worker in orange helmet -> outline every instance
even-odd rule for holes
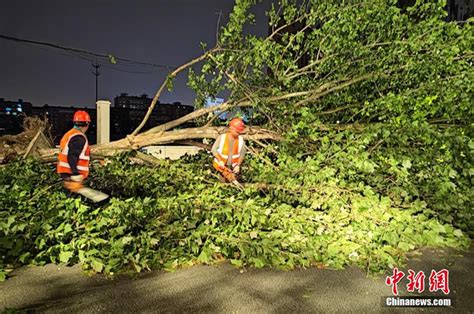
[[[91,119],[89,115],[86,111],[79,110],[74,113],[73,120],[74,127],[66,133],[62,138],[60,142],[60,151],[58,156],[57,173],[60,174],[64,182],[65,187],[72,192],[76,192],[82,185],[83,180],[87,178],[89,174],[90,150],[87,137],[85,134],[88,130]]]
[[[245,125],[241,118],[233,118],[229,124],[229,130],[227,133],[219,135],[212,147],[211,151],[214,157],[213,167],[222,174],[226,169],[230,169],[235,174],[240,174],[240,167],[244,159],[246,148],[244,140],[240,134],[244,131]],[[226,182],[226,178],[219,174],[219,178],[221,182]]]

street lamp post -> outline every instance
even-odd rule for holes
[[[95,70],[95,71],[91,73],[95,76],[96,90],[95,101],[97,104],[98,98],[98,78],[100,74],[101,73],[97,70],[99,69],[101,65],[96,62],[97,63],[93,63],[92,66]]]

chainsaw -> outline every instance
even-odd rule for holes
[[[81,183],[83,182],[68,181],[64,181],[64,187],[70,191],[81,195],[89,199],[95,203],[101,202],[109,197],[110,196],[106,194],[96,190],[86,187]]]
[[[241,183],[238,182],[235,175],[229,168],[225,167],[220,171],[225,179],[229,182],[235,185],[238,189],[243,190],[244,188]]]

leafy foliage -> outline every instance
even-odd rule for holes
[[[199,71],[191,71],[189,84],[198,93],[197,105],[201,105],[207,95],[214,95],[226,89],[231,91],[230,99],[237,105],[254,107],[254,118],[264,117],[274,127],[286,132],[301,121],[304,115],[311,117],[311,121],[323,123],[383,122],[403,127],[437,121],[470,123],[473,114],[472,105],[474,78],[472,48],[474,44],[473,20],[458,23],[446,22],[445,1],[418,1],[405,11],[396,6],[397,1],[388,0],[366,1],[304,1],[304,6],[298,1],[282,0],[268,12],[270,36],[260,37],[245,32],[245,26],[254,19],[248,11],[256,0],[245,0],[237,2],[228,24],[220,32],[219,49]]]
[[[389,266],[403,262],[405,252],[424,245],[466,247],[468,240],[462,231],[443,221],[421,200],[400,200],[395,197],[383,196],[369,184],[356,184],[352,180],[339,181],[342,176],[335,176],[336,169],[321,165],[318,159],[308,157],[303,161],[290,156],[277,159],[281,171],[272,171],[256,158],[249,159],[246,176],[267,184],[247,184],[244,192],[238,192],[230,186],[215,183],[208,161],[208,154],[188,158],[176,162],[163,161],[162,165],[151,169],[145,166],[132,165],[124,155],[104,167],[94,169],[91,185],[115,196],[106,205],[94,206],[78,198],[71,198],[63,191],[52,168],[33,161],[18,162],[2,169],[0,199],[1,213],[0,234],[2,265],[7,265],[81,262],[85,269],[109,274],[128,269],[139,271],[152,268],[174,269],[180,266],[198,263],[212,263],[227,259],[237,266],[250,265],[257,267],[270,266],[285,268],[315,265],[339,268],[353,263],[370,271],[379,271]],[[372,166],[355,161],[349,167],[358,175],[371,172]],[[402,176],[407,167],[406,163],[393,166]],[[389,191],[401,195],[395,188],[386,187]],[[299,168],[304,164],[305,174]],[[341,156],[341,166],[346,160]]]
[[[241,0],[236,3],[227,25],[221,29],[218,47],[201,67],[189,73],[189,86],[196,90],[198,107],[210,95],[214,96],[226,89],[230,91],[230,101],[236,106],[252,107],[251,121],[259,121],[283,135],[284,140],[276,144],[268,144],[248,158],[243,169],[245,189],[242,193],[229,186],[216,183],[206,154],[174,161],[165,161],[153,168],[131,164],[126,156],[117,157],[105,167],[94,167],[90,185],[114,196],[108,203],[97,206],[67,195],[62,189],[53,169],[33,161],[18,161],[0,170],[0,276],[5,276],[5,267],[29,263],[81,263],[87,269],[100,273],[157,268],[174,269],[180,266],[226,260],[237,266],[292,268],[296,266],[341,267],[354,264],[374,273],[402,263],[407,252],[422,246],[445,246],[465,248],[474,226],[472,212],[474,196],[472,185],[474,148],[472,119],[473,111],[473,39],[472,22],[446,23],[443,1],[420,1],[405,10],[397,7],[395,1],[302,1],[282,0],[268,12],[270,36],[261,38],[245,32],[246,25],[255,21],[249,11],[257,0]]]

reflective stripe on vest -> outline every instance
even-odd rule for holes
[[[83,136],[85,139],[85,144],[79,156],[77,167],[78,172],[86,178],[89,173],[90,151],[87,138],[80,130],[73,128],[64,135],[60,142],[60,146],[61,150],[58,156],[57,173],[73,174],[71,168],[68,162],[69,144],[70,140],[75,136]]]
[[[231,158],[232,167],[237,166],[240,158],[240,154],[243,147],[244,142],[243,137],[239,135],[234,141],[234,144],[232,148],[229,147],[230,138],[231,134],[227,133],[221,136],[219,144],[217,150],[217,156],[213,159],[217,164],[220,160],[226,164],[230,154]]]
[[[59,161],[58,165],[62,167],[70,169],[70,165],[67,162]],[[89,171],[89,167],[85,166],[80,166],[79,164],[75,167],[79,170],[85,171]]]

